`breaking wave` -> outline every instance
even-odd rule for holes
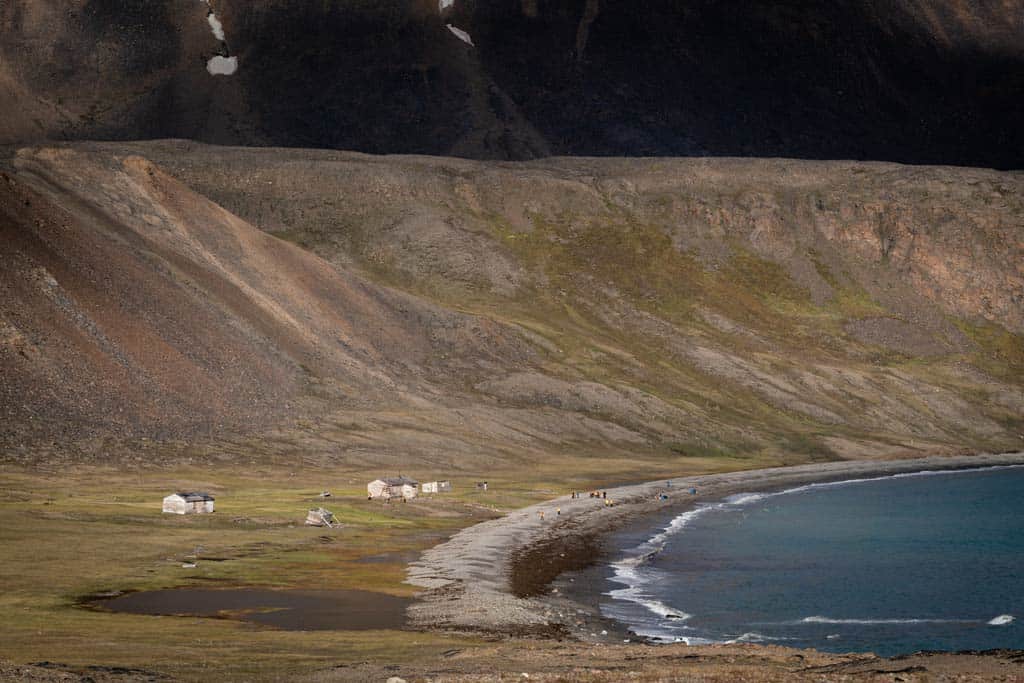
[[[856,619],[834,618],[822,616],[812,616],[806,617],[796,622],[781,622],[785,623],[826,624],[851,625],[866,625],[943,623],[978,624],[983,623],[990,626],[1003,626],[1015,622],[1015,617],[1008,614],[1002,614],[987,621],[976,619],[949,619],[927,618],[893,618],[871,619]]]
[[[863,619],[849,619],[833,618],[821,616],[810,616],[802,619],[795,623],[826,624],[866,625],[879,624],[909,624],[932,623],[969,623],[973,620],[945,619],[913,618]]]
[[[773,637],[755,632],[747,632],[735,638],[725,641],[726,644],[741,643],[756,643],[775,642],[791,640],[791,638],[779,637]]]

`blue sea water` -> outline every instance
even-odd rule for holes
[[[628,625],[637,633],[664,641],[709,642],[764,642],[836,652],[871,651],[887,656],[923,650],[1024,648],[1024,467],[948,473],[929,473],[803,487],[782,493],[740,495],[675,516],[662,530],[631,536],[635,546],[614,564],[610,590],[601,603],[604,614]]]

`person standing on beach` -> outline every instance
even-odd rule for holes
[[[545,513],[542,509],[540,512],[539,510],[539,516],[542,521],[544,520]]]

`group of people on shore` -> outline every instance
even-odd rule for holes
[[[589,498],[596,498],[607,499],[607,491],[599,491],[596,490],[588,492]],[[572,491],[571,499],[578,499],[582,498],[582,492]]]
[[[607,491],[598,491],[597,490],[588,492],[588,497],[592,499],[601,499],[603,502],[605,507],[613,507],[615,504],[615,500],[607,498]],[[571,496],[572,499],[582,499],[582,492],[572,491]],[[541,520],[545,520],[545,511],[539,509],[538,515]],[[561,517],[561,508],[556,508],[556,515]]]

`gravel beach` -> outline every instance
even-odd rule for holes
[[[1006,465],[1024,465],[1024,452],[962,456],[938,456],[897,460],[846,461],[685,477],[644,483],[607,489],[607,497],[614,505],[586,496],[574,499],[568,494],[465,529],[446,542],[427,551],[408,568],[408,582],[425,589],[408,611],[413,627],[519,636],[527,635],[575,638],[600,642],[620,642],[630,636],[623,627],[601,618],[593,605],[572,602],[552,588],[552,582],[566,571],[586,568],[601,556],[601,536],[654,512],[682,512],[700,502],[714,501],[735,493],[772,491],[816,482],[837,481],[930,470],[948,470]]]

